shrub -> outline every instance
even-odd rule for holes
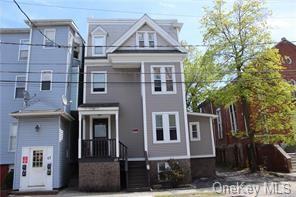
[[[3,188],[4,189],[12,189],[13,183],[13,171],[11,171],[5,176],[4,180],[2,189]]]
[[[176,187],[182,183],[184,179],[185,175],[184,171],[181,167],[177,161],[173,160],[169,160],[168,163],[171,169],[165,172],[165,176],[166,176],[168,181],[171,185],[172,187]]]

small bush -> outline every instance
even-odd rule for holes
[[[3,188],[4,190],[8,189],[12,189],[13,183],[13,171],[11,171],[5,176],[4,180],[2,189]]]
[[[168,181],[171,185],[172,187],[176,187],[182,183],[184,179],[185,175],[184,171],[181,167],[177,161],[173,160],[169,160],[168,163],[170,167],[170,170],[164,172],[163,176],[165,176]]]

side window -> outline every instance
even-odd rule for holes
[[[94,94],[107,93],[107,72],[103,71],[96,71],[91,73],[91,93]]]
[[[46,29],[45,28],[44,33],[47,36],[45,37],[44,38],[44,46],[45,44],[44,48],[51,48],[55,46],[55,33],[56,33],[55,29]]]
[[[156,143],[168,143],[179,142],[180,140],[180,133],[178,124],[179,120],[178,116],[178,112],[154,112],[152,113],[153,123],[153,142]]]
[[[20,39],[19,54],[19,61],[26,61],[28,57],[28,53],[29,45],[28,46],[29,42],[29,39],[22,39],[21,41]]]
[[[152,90],[152,94],[172,94],[176,93],[176,86],[175,71],[174,66],[152,66],[151,69]]]
[[[17,123],[13,123],[10,125],[9,138],[9,145],[8,150],[12,152],[14,152],[16,149],[17,143],[16,138],[17,140],[17,125],[18,127]]]
[[[16,76],[15,89],[14,99],[15,98],[22,98],[24,97],[25,83],[26,77],[24,76]]]
[[[200,123],[198,122],[191,122],[189,123],[190,127],[190,133],[191,141],[199,141],[201,140],[200,131]]]
[[[95,35],[97,36],[93,36],[93,46],[94,44],[93,51],[93,55],[96,56],[101,56],[105,55],[105,50],[106,36],[104,35]]]
[[[218,139],[223,139],[223,134],[222,119],[221,110],[219,107],[216,111],[216,115],[218,116],[217,119],[217,123],[218,135]]]
[[[239,130],[237,128],[236,113],[236,108],[234,104],[231,104],[229,108],[230,120],[231,126],[231,130],[234,134],[235,133]]]
[[[171,169],[168,163],[169,162],[158,162],[157,164],[158,176],[158,180],[161,181],[168,181],[168,178],[165,173],[169,171],[171,171]]]
[[[47,70],[45,71],[41,71],[41,85],[40,90],[43,91],[50,91],[52,88],[52,72],[51,70]]]

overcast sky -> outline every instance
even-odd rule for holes
[[[87,17],[102,18],[139,18],[146,12],[150,17],[158,19],[178,19],[178,21],[184,23],[180,36],[181,40],[185,40],[189,44],[202,44],[202,35],[200,27],[200,18],[203,14],[203,7],[212,5],[211,0],[85,0],[81,1],[75,0],[18,0],[21,6],[31,19],[73,19],[77,25],[82,35],[86,38]],[[274,41],[279,41],[283,36],[289,40],[296,41],[296,0],[267,0],[266,7],[271,10],[273,14],[268,20],[272,28],[272,37]],[[0,0],[0,27],[27,27],[23,22],[25,18],[13,3],[12,0]],[[76,9],[62,8],[64,6],[78,8],[91,8],[86,10]],[[60,6],[61,8],[53,7],[51,6]],[[226,0],[231,3],[232,0]],[[92,9],[100,9],[98,10],[90,10]]]

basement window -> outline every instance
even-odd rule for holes
[[[171,171],[171,169],[168,163],[169,162],[159,162],[157,163],[158,175],[158,180],[161,181],[168,181],[168,177],[166,175],[167,172]]]

